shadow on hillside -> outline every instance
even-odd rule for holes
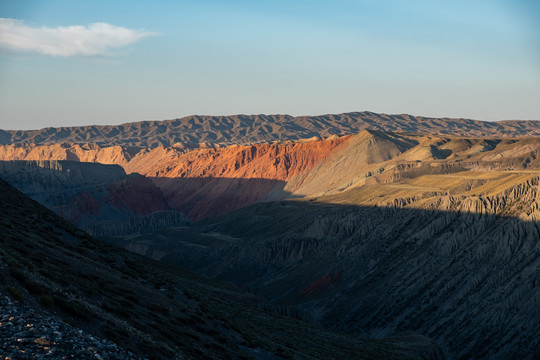
[[[21,190],[27,194],[32,191],[37,192],[41,190],[57,188],[61,190],[69,184],[70,188],[97,185],[125,180],[127,176],[122,167],[118,165],[111,165],[96,163],[89,163],[66,160],[43,160],[39,161],[35,160],[9,160],[11,161],[0,160],[0,176],[10,183],[20,184]]]
[[[289,200],[254,204],[227,214],[206,219],[184,228],[169,229],[159,233],[126,240],[114,239],[117,244],[149,256],[227,281],[233,282],[264,297],[286,310],[300,309],[314,321],[330,329],[374,337],[389,336],[400,331],[416,331],[436,340],[452,358],[532,358],[540,354],[540,314],[536,310],[540,301],[540,223],[512,217],[477,213],[345,205]],[[521,200],[527,202],[526,193]]]
[[[62,160],[57,161],[0,161],[0,176],[9,183],[71,222],[98,236],[109,236],[133,233],[140,233],[142,228],[155,229],[167,227],[166,222],[171,220],[170,226],[176,226],[187,221],[178,214],[172,214],[171,209],[181,212],[193,220],[226,213],[261,201],[280,200],[291,196],[286,190],[284,181],[257,178],[253,179],[219,178],[150,178],[134,173],[127,176],[120,166]],[[148,228],[149,222],[154,224]]]
[[[414,330],[436,340],[452,358],[540,358],[540,311],[540,222],[509,216],[535,210],[536,188],[519,187],[519,193],[506,193],[490,199],[477,198],[460,211],[447,211],[331,204],[313,201],[279,200],[291,195],[285,190],[285,182],[264,179],[194,178],[153,178],[171,207],[179,207],[196,219],[223,213],[187,226],[171,228],[155,233],[108,240],[130,250],[249,288],[284,309],[299,309],[327,328],[372,337],[385,337],[400,331]],[[476,212],[495,204],[501,205],[501,216]],[[144,195],[145,189],[126,193],[131,196]]]
[[[186,178],[175,178],[151,177],[152,181],[160,188],[170,207],[183,212],[191,219],[196,221],[213,216],[224,214],[253,204],[262,201],[275,201],[290,198],[291,194],[285,190],[286,181],[258,178],[222,178],[218,177]]]
[[[189,222],[185,215],[169,208],[159,189],[151,180],[138,174],[127,175],[119,165],[105,165],[97,163],[86,163],[71,161],[0,161],[0,177],[10,184],[68,221],[96,236],[138,234],[144,232],[154,232],[170,226],[175,226]]]

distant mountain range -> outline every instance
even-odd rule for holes
[[[398,115],[379,114],[371,112],[352,112],[342,114],[313,116],[267,115],[200,116],[196,115],[173,120],[133,122],[119,125],[48,128],[37,130],[0,130],[0,144],[43,144],[66,143],[79,144],[94,143],[102,146],[147,147],[168,146],[186,147],[190,148],[213,145],[243,145],[278,141],[308,139],[314,137],[328,137],[332,135],[341,136],[355,134],[365,129],[401,132],[440,134],[464,136],[501,137],[540,136],[540,121],[527,121],[515,120],[490,122],[466,119],[432,118],[402,114]]]

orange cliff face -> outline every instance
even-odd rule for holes
[[[286,181],[296,174],[311,168],[347,140],[351,136],[346,136],[341,138],[303,143],[285,143],[261,144],[246,146],[231,146],[220,148],[200,148],[187,152],[177,149],[160,147],[153,149],[139,152],[125,167],[127,173],[137,172],[148,177],[175,178],[191,178],[208,177],[252,179],[256,178]]]
[[[295,178],[294,187],[300,186],[300,179],[330,154],[347,142],[352,136],[336,137],[325,140],[313,140],[294,143],[290,142],[214,148],[202,148],[188,150],[171,147],[160,147],[149,149],[135,150],[117,146],[103,148],[96,145],[63,144],[45,145],[0,145],[0,160],[70,160],[120,165],[129,173],[138,173],[152,179],[160,188],[169,206],[182,211],[195,220],[228,212],[263,199],[277,199],[286,197],[293,189],[285,188],[289,180]]]
[[[160,187],[169,205],[174,208],[182,211],[195,220],[228,212],[246,206],[263,199],[280,199],[286,197],[293,189],[285,189],[288,181],[300,175],[308,172],[330,154],[347,142],[350,136],[340,138],[300,143],[286,143],[262,144],[247,146],[234,146],[212,149],[197,149],[187,152],[177,149],[160,147],[140,152],[126,166],[126,172],[136,172],[149,177]]]

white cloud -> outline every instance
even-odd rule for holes
[[[122,47],[136,42],[149,36],[157,34],[140,30],[135,30],[112,25],[105,23],[93,23],[86,26],[79,25],[54,27],[34,27],[28,26],[20,20],[5,18],[0,18],[0,47],[13,50],[28,51],[54,56],[69,56],[80,55],[84,56],[101,55],[106,55],[109,49]]]

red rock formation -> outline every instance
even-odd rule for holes
[[[175,149],[160,147],[140,153],[131,160],[126,168],[128,172],[137,172],[153,178],[154,182],[160,187],[169,205],[184,212],[194,220],[227,212],[253,203],[264,198],[282,198],[286,193],[284,189],[287,181],[296,176],[307,172],[336,149],[348,141],[349,137],[344,137],[339,139],[301,143],[262,144],[247,146],[235,146],[213,149],[198,149],[187,152]]]
[[[253,179],[258,178],[276,180],[287,180],[295,175],[311,168],[319,162],[335,149],[351,137],[347,136],[341,138],[301,143],[289,143],[261,144],[246,146],[231,146],[220,148],[201,148],[188,151],[172,148],[166,148],[160,147],[139,152],[125,167],[128,173],[135,172],[151,177],[178,178],[193,178],[208,177]]]

